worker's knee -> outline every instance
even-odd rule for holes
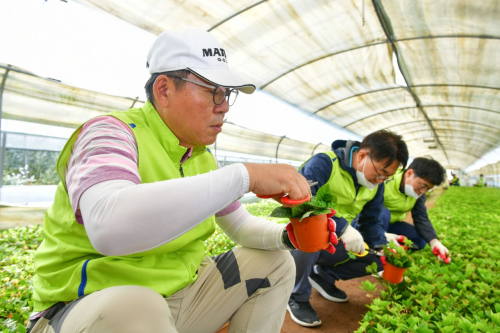
[[[82,327],[80,326],[92,327],[92,331],[101,332],[152,332],[167,331],[172,328],[175,330],[168,305],[165,299],[155,291],[149,288],[138,286],[119,286],[102,290],[93,294],[89,295],[84,299],[69,313],[68,317],[64,322],[63,327],[70,328]]]

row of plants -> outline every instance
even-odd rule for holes
[[[35,226],[21,227],[4,230],[0,233],[0,322],[1,332],[5,333],[10,332],[26,332],[25,325],[33,308],[33,304],[31,297],[33,291],[31,279],[34,272],[33,256],[36,249],[42,240],[41,227],[37,225]]]
[[[500,232],[500,189],[455,187],[448,189],[429,212],[429,216],[441,240],[450,249],[452,261],[448,264],[439,263],[428,246],[423,250],[412,253],[413,263],[406,271],[403,282],[399,284],[391,284],[380,278],[380,282],[383,286],[380,296],[370,304],[357,332],[500,332],[500,256],[497,236]],[[377,291],[377,285],[366,280],[361,287],[371,298]],[[376,267],[367,268],[368,273],[376,273]]]
[[[380,280],[384,287],[379,298],[374,299],[362,321],[358,332],[500,332],[500,290],[499,286],[500,266],[498,248],[495,236],[500,230],[500,190],[484,188],[450,188],[429,214],[442,241],[452,252],[452,262],[448,265],[438,263],[428,247],[412,254],[413,265],[408,268],[401,284],[393,284]],[[42,239],[40,225],[5,230],[0,233],[0,316],[1,332],[25,332],[25,325],[32,308],[31,293],[31,278],[34,272],[33,259],[34,251]],[[206,255],[213,256],[227,251],[236,246],[218,227],[215,232],[206,242]],[[280,206],[271,199],[262,202],[245,205],[251,214],[268,218],[278,223],[287,223],[289,219],[268,217],[271,212]],[[361,286],[372,298],[377,289],[377,285],[365,280]],[[368,269],[368,273],[375,273],[373,267]]]
[[[36,249],[42,240],[41,226],[35,225],[4,230],[0,232],[0,333],[12,332],[26,333],[25,325],[33,308],[31,297],[33,291],[31,281],[34,271],[33,255]],[[228,251],[237,245],[231,240],[218,227],[213,235],[205,241],[205,252],[207,256],[214,256]],[[246,204],[247,209],[253,214],[259,216],[266,216],[274,209],[279,206],[276,202],[269,200],[258,203]],[[287,219],[269,218],[278,223],[285,223]]]

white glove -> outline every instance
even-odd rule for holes
[[[451,260],[451,257],[449,257],[449,250],[437,239],[433,239],[429,244],[432,249],[433,254],[438,258],[439,262],[444,262],[448,264]]]
[[[346,231],[342,234],[341,239],[344,242],[346,250],[355,253],[360,254],[364,253],[365,249],[364,242],[362,235],[354,228],[350,225],[348,225]]]
[[[404,237],[405,236],[392,233],[387,233],[386,231],[385,236],[387,240],[387,243],[390,243],[392,239],[393,241],[394,239],[394,243],[399,246],[403,246],[399,243],[404,241]]]

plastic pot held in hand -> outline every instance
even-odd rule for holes
[[[384,267],[384,271],[382,277],[387,281],[394,284],[398,284],[402,282],[403,278],[406,268],[400,268],[393,265],[387,262],[386,263]]]
[[[297,242],[300,248],[304,252],[316,252],[329,246],[329,234],[326,214],[323,214],[304,218],[299,222],[300,218],[292,218],[290,219]]]

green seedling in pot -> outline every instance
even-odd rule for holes
[[[336,251],[334,246],[338,244],[338,239],[335,233],[336,225],[332,217],[336,213],[334,209],[338,199],[332,195],[328,186],[323,186],[317,191],[316,196],[311,196],[310,200],[305,202],[299,203],[292,207],[278,207],[269,215],[272,217],[286,218],[290,219],[290,223],[287,224],[286,228],[288,236],[295,248],[305,252],[315,252],[322,249],[333,254]],[[283,199],[281,202],[286,203]]]
[[[413,259],[409,253],[411,246],[412,248],[413,242],[406,237],[404,237],[404,246],[397,245],[393,240],[387,245],[383,246],[385,261],[391,264],[396,267],[401,268],[407,268],[411,267],[413,263]]]
[[[335,214],[334,208],[335,209],[337,202],[337,198],[331,192],[327,185],[320,188],[316,194],[316,196],[312,196],[310,200],[302,203],[293,207],[276,207],[270,215],[271,217],[288,218],[299,218],[301,222],[304,218],[317,215],[326,214],[329,218]]]

